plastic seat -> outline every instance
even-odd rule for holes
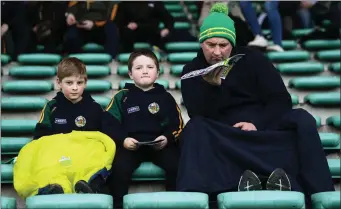
[[[196,5],[194,4],[190,4],[192,5],[188,5],[188,7],[189,11],[193,13],[193,12],[197,12],[198,9]]]
[[[340,106],[340,92],[328,92],[324,93],[311,93],[304,97],[304,100],[305,102],[315,106]]]
[[[169,87],[169,81],[167,80],[163,80],[160,79],[156,80],[157,83],[164,86],[165,89],[168,89]],[[121,80],[119,86],[120,89],[123,89],[126,83],[133,83],[133,80],[129,79],[124,79],[126,80]]]
[[[138,43],[134,43],[134,48],[137,49],[150,49],[152,47],[149,43],[143,42],[136,42]]]
[[[277,65],[277,69],[278,69],[280,73],[285,74],[303,74],[320,73],[324,71],[324,66],[322,63],[312,62],[295,62],[293,63],[282,63]]]
[[[1,164],[1,184],[5,183],[5,184],[9,183],[13,183],[13,164]]]
[[[24,146],[32,140],[30,138],[18,137],[2,137],[1,140],[1,154],[4,155],[11,155],[18,154],[22,147]]]
[[[171,42],[166,44],[165,47],[167,50],[168,51],[176,52],[187,51],[198,51],[200,48],[200,43],[196,42]]]
[[[323,148],[326,150],[333,149],[339,150],[340,148],[340,135],[335,133],[329,133],[323,132],[325,133],[320,132],[319,134]]]
[[[110,75],[110,67],[105,65],[88,65],[90,66],[86,66],[87,73],[88,77],[98,77]]]
[[[28,209],[32,208],[33,209],[60,208],[77,209],[81,209],[85,208],[90,209],[94,208],[103,209],[113,209],[113,200],[112,196],[108,195],[100,194],[55,194],[53,195],[42,195],[32,196],[26,199],[26,208]]]
[[[333,72],[338,73],[340,73],[340,62],[336,62],[338,63],[334,63],[330,65],[329,65],[328,69]]]
[[[104,50],[104,47],[101,45],[94,43],[89,43],[85,44],[82,48],[83,51],[88,52],[100,52]]]
[[[340,208],[340,191],[332,191],[330,192],[326,192],[316,193],[311,196],[312,205],[314,209],[336,209]]]
[[[175,18],[185,18],[186,16],[187,15],[183,12],[171,12],[172,17]]]
[[[112,86],[111,83],[111,82],[104,80],[95,80],[91,79],[93,80],[88,80],[86,88],[87,91],[92,92],[104,92],[110,90]]]
[[[33,133],[34,130],[37,122],[36,120],[22,119],[2,119],[1,122],[1,130],[2,134],[7,133],[13,133],[17,134],[24,133]]]
[[[172,65],[170,69],[171,73],[176,76],[180,76],[182,72],[184,65],[182,64],[178,65]]]
[[[10,97],[2,97],[1,100],[1,109],[4,110],[13,110],[11,111],[20,110],[41,110],[44,106],[47,101],[47,99],[43,97],[38,97],[34,96],[30,97],[18,96],[12,96]]]
[[[165,175],[164,170],[154,164],[150,162],[143,162],[134,172],[132,176],[132,180],[137,181],[154,181],[163,180],[165,179]]]
[[[183,7],[179,4],[165,4],[165,8],[170,12],[179,12],[183,11]]]
[[[336,88],[340,87],[340,78],[335,76],[315,76],[311,77],[304,77],[294,78],[290,80],[288,84],[290,88],[301,89],[329,89]]]
[[[282,46],[284,50],[293,50],[297,48],[297,42],[294,40],[282,40]],[[274,45],[273,42],[274,41],[269,41],[269,45]]]
[[[111,99],[107,97],[103,96],[92,96],[92,97],[97,103],[101,105],[102,108],[106,108],[110,102]]]
[[[69,57],[76,57],[82,61],[86,64],[107,64],[111,62],[112,60],[112,59],[111,55],[104,53],[80,53],[76,54],[70,54]]]
[[[132,53],[122,53],[118,55],[117,60],[122,63],[127,63],[130,55]],[[159,61],[160,61],[160,57],[159,53],[157,53],[155,54]]]
[[[51,77],[56,75],[56,67],[48,66],[15,66],[9,69],[9,75],[13,77],[31,78],[34,77]]]
[[[7,197],[1,196],[1,208],[4,209],[14,209],[18,208],[16,206],[16,198],[12,197]]]
[[[268,52],[267,55],[270,60],[274,62],[286,62],[293,61],[291,62],[305,61],[310,59],[310,56],[309,52],[305,51],[296,51],[292,50],[294,51],[275,52]]]
[[[339,49],[340,47],[340,40],[309,40],[303,43],[303,47],[307,49],[308,50],[313,50],[330,49]]]
[[[190,23],[186,22],[175,22],[174,25],[174,29],[179,29],[177,30],[182,29],[190,29],[191,26]],[[165,23],[160,23],[159,25],[159,29],[163,29],[165,27],[164,24]]]
[[[319,116],[313,116],[315,119],[316,120],[316,124],[317,128],[321,127],[322,122],[321,121],[321,117]]]
[[[117,74],[123,76],[128,76],[128,65],[119,65],[117,69]],[[164,72],[164,67],[162,66],[160,66],[160,74],[163,74]]]
[[[124,208],[134,209],[157,208],[163,209],[165,208],[170,209],[175,208],[198,209],[206,209],[209,207],[208,196],[207,194],[196,192],[154,192],[150,193],[143,193],[129,194],[124,196],[123,203]]]
[[[340,61],[340,49],[335,49],[337,50],[326,50],[317,52],[317,56],[316,54],[317,59],[321,60],[322,61],[329,62],[333,62]]]
[[[49,92],[53,90],[54,88],[52,81],[32,80],[17,80],[13,81],[7,81],[3,83],[2,88],[4,92],[9,93],[40,93]]]
[[[56,54],[55,54],[36,53],[32,54],[22,54],[18,56],[18,62],[23,65],[28,64],[32,65],[33,64],[39,64],[50,65],[57,64],[61,61],[62,57],[60,55]]]
[[[332,126],[336,128],[341,128],[340,115],[336,116],[337,115],[329,117],[328,117],[326,121],[327,125]]]
[[[197,53],[195,52],[180,52],[176,53],[170,53],[168,56],[168,60],[172,63],[182,63],[180,64],[186,63],[192,61],[192,59],[196,57],[197,55]]]
[[[177,80],[179,81],[176,81],[175,85],[177,89],[181,89],[181,80]]]
[[[299,97],[296,95],[291,93],[290,96],[291,96],[292,104],[294,105],[298,105],[299,103]]]
[[[5,54],[1,54],[1,64],[4,65],[8,64],[11,60],[11,57],[10,56]]]
[[[222,193],[217,196],[217,199],[219,208],[250,208],[257,209],[255,208],[266,209],[280,209],[297,208],[301,209],[305,207],[305,198],[303,193],[291,191],[248,191],[246,192],[232,192]]]
[[[333,178],[340,178],[340,158],[336,159],[327,159],[328,163],[329,169]]]
[[[297,38],[299,38],[308,34],[312,32],[314,30],[310,28],[307,29],[295,29],[292,31],[292,35]]]

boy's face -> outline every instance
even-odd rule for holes
[[[154,83],[157,78],[159,74],[159,73],[156,66],[154,61],[150,58],[142,55],[134,59],[131,71],[129,74],[130,78],[134,80],[135,85],[143,90],[148,90],[152,88]]]
[[[65,97],[73,103],[77,103],[78,102],[82,99],[82,95],[86,86],[86,80],[83,76],[77,75],[79,76],[74,75],[76,76],[71,76],[63,78],[61,81],[57,78],[57,82]]]

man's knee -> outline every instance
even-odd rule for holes
[[[305,124],[309,126],[316,126],[316,119],[307,111],[303,109],[299,108],[297,109],[293,109],[291,113],[291,116],[299,123]]]
[[[75,40],[79,38],[79,28],[78,28],[75,26],[71,26],[67,29],[66,34],[66,39],[69,40]]]

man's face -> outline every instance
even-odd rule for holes
[[[232,50],[232,46],[228,40],[224,38],[220,38],[216,37],[218,38],[212,38],[205,40],[201,45],[202,50],[203,48],[203,52],[207,62],[212,65],[213,64],[215,64],[223,60],[228,58],[230,55]]]

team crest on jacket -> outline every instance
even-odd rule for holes
[[[86,123],[86,119],[82,116],[78,116],[75,120],[75,123],[77,127],[84,127]]]
[[[152,102],[154,103],[149,104],[148,109],[150,113],[155,114],[159,111],[160,107],[159,106],[156,102]]]

